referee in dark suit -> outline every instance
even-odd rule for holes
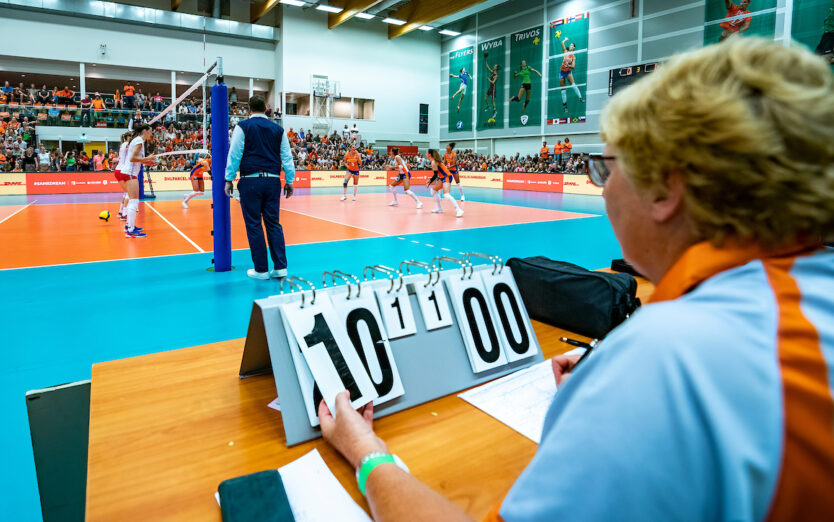
[[[234,187],[233,182],[239,169],[241,177],[238,186],[240,201],[254,268],[247,271],[249,277],[257,279],[282,278],[287,275],[287,262],[284,235],[279,219],[281,188],[280,174],[283,166],[286,182],[284,193],[288,199],[293,193],[292,185],[295,175],[294,165],[288,139],[282,127],[265,117],[265,100],[259,96],[252,96],[249,101],[251,117],[238,123],[232,134],[225,174],[225,192],[233,198]],[[275,270],[269,270],[262,220],[269,243],[269,250]]]

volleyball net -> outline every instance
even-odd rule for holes
[[[225,181],[224,177],[229,145],[229,111],[228,90],[223,78],[222,58],[218,57],[216,62],[210,66],[200,78],[161,112],[152,118],[148,123],[153,127],[164,120],[170,114],[176,114],[177,107],[198,89],[202,87],[203,97],[203,124],[202,143],[200,148],[159,152],[156,157],[184,155],[209,155],[213,158],[211,163],[213,228],[212,232],[214,252],[212,271],[223,272],[231,270],[231,245],[230,200],[224,190]],[[206,86],[213,77],[215,81],[210,88],[210,99],[206,100]],[[153,190],[150,172],[146,171],[149,189]],[[206,113],[211,106],[210,123],[206,120]],[[144,189],[144,182],[140,179],[140,190]]]

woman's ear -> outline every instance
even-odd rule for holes
[[[665,191],[661,194],[655,197],[651,207],[651,216],[653,220],[659,223],[663,223],[668,221],[677,215],[683,210],[685,193],[685,184],[683,175],[678,172],[672,172],[667,177],[665,183]]]

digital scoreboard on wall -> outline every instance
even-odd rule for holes
[[[608,95],[612,96],[621,90],[630,85],[647,74],[655,71],[660,64],[659,62],[648,63],[612,69],[609,72]]]

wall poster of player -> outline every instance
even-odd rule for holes
[[[586,117],[589,13],[585,12],[550,22],[549,27],[548,93],[547,100],[547,125],[586,122]]]
[[[478,62],[477,121],[477,130],[500,129],[504,128],[505,103],[504,84],[506,73],[504,69],[506,55],[505,36],[500,38],[484,41],[478,44]]]
[[[507,72],[510,76],[509,127],[536,127],[541,125],[541,107],[543,95],[542,67],[544,42],[543,37],[543,27],[539,26],[515,33],[510,36],[510,68]]]
[[[720,42],[733,35],[750,36],[754,35],[772,39],[775,33],[777,0],[706,0],[705,12],[704,45],[707,45]]]
[[[823,57],[834,68],[834,0],[794,0],[793,15],[791,29],[793,39],[809,48],[817,54]]]
[[[449,98],[448,115],[448,132],[472,131],[472,98],[475,94],[472,74],[474,49],[472,46],[456,50],[449,53],[449,73],[448,94]]]

